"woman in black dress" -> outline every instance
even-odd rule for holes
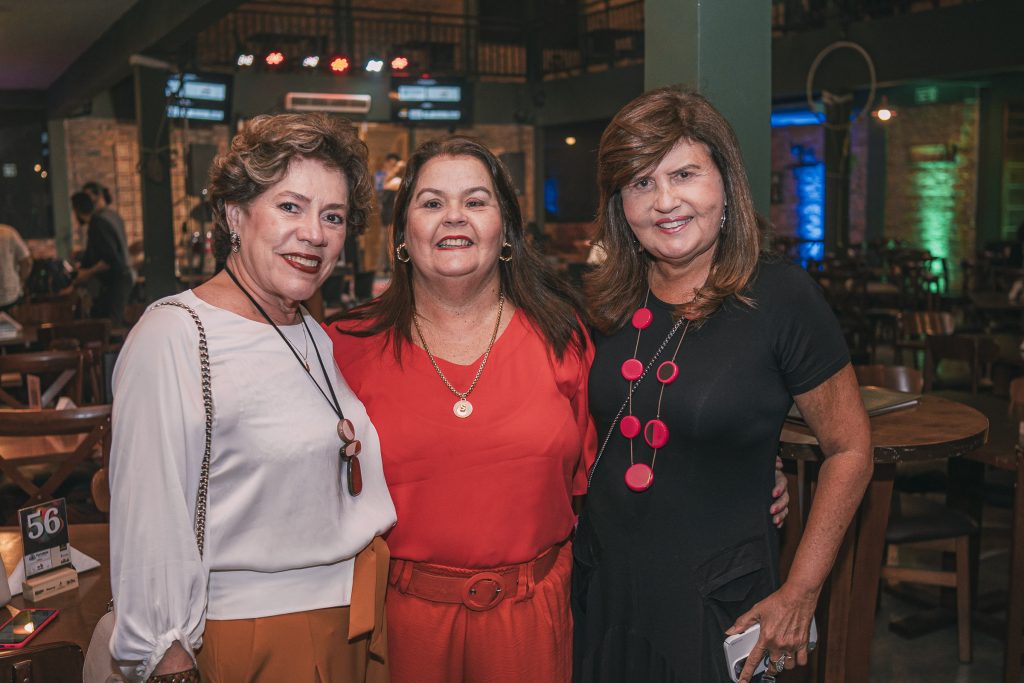
[[[596,357],[590,377],[590,401],[601,447],[574,545],[575,677],[577,681],[728,682],[722,640],[759,622],[762,634],[754,652],[768,654],[773,671],[805,663],[809,626],[821,587],[872,473],[869,427],[841,331],[820,290],[799,267],[762,258],[762,241],[736,137],[726,121],[703,97],[673,87],[648,92],[625,106],[606,129],[599,150],[600,213],[598,238],[609,257],[588,279],[590,312],[596,327]],[[780,587],[777,534],[767,511],[780,430],[794,399],[825,451],[815,501],[790,574]],[[750,680],[759,657],[751,657],[739,680]]]

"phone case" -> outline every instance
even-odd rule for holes
[[[760,624],[756,623],[742,633],[727,637],[723,644],[727,666],[732,682],[738,683],[738,677],[742,670],[751,651],[756,645],[760,635]],[[812,616],[809,632],[808,651],[813,650],[817,646],[818,636],[815,620]],[[765,656],[755,669],[754,675],[761,673],[767,669],[767,656]]]
[[[44,628],[55,619],[59,612],[59,608],[52,608],[52,614],[41,624],[34,628],[33,632],[29,634],[21,641],[17,643],[0,644],[0,650],[20,649],[25,646]],[[23,612],[50,611],[51,608],[32,608],[21,610],[18,614]],[[14,615],[0,626],[0,631],[9,624],[14,621],[17,615]]]

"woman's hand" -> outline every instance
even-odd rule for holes
[[[784,473],[781,471],[783,466],[781,458],[777,457],[775,464],[775,487],[772,491],[772,497],[775,499],[771,505],[769,511],[773,516],[773,522],[777,528],[781,528],[789,512],[789,508],[790,498],[788,492],[788,481]]]
[[[760,623],[760,637],[746,661],[745,666],[738,679],[740,683],[749,683],[758,664],[766,653],[769,657],[769,669],[774,673],[772,666],[781,656],[785,655],[785,669],[791,669],[798,665],[806,665],[810,625],[818,595],[794,589],[785,583],[781,588],[756,604],[747,612],[738,618],[725,635],[739,634],[756,623]]]
[[[192,669],[195,665],[191,657],[180,643],[176,641],[170,646],[153,672],[153,676],[183,672]]]

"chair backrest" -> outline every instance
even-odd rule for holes
[[[78,307],[77,302],[60,300],[20,304],[11,311],[11,316],[16,320],[24,325],[39,325],[45,323],[51,323],[70,322],[76,318]]]
[[[47,348],[53,348],[56,340],[76,340],[80,348],[97,344],[105,346],[109,344],[111,335],[111,321],[107,319],[88,319],[49,323],[41,324],[38,330],[38,340],[41,345]]]
[[[78,645],[68,642],[59,642],[39,645],[30,645],[20,649],[0,651],[0,683],[78,683],[82,681],[82,671],[84,663],[83,652]]]
[[[35,405],[34,392],[30,391],[24,403],[0,386],[0,402],[15,408],[36,407],[47,407],[53,404],[66,388],[70,398],[78,405],[82,402],[83,373],[86,360],[81,351],[60,351],[29,352],[0,355],[0,378],[4,375],[18,375],[19,382],[27,388],[30,383],[29,377],[45,377],[53,380],[45,389],[40,387],[40,403]]]
[[[923,388],[924,379],[922,373],[918,370],[909,366],[872,364],[854,366],[859,385],[866,385],[882,387],[888,389],[913,393],[920,393]]]
[[[952,313],[944,311],[906,311],[900,316],[900,338],[921,338],[931,335],[952,335],[955,328],[955,320]]]

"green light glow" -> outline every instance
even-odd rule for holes
[[[956,239],[956,195],[955,191],[957,162],[950,160],[918,161],[912,176],[914,196],[919,200],[914,221],[919,242],[934,258],[949,258],[952,244]],[[931,265],[934,275],[942,275],[941,263],[935,260]]]

